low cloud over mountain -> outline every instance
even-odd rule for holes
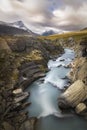
[[[42,33],[44,30],[48,30],[52,29],[56,31],[68,31],[77,30],[85,27],[86,25],[87,27],[87,0],[51,0],[0,0],[0,20],[3,21],[9,22],[13,22],[17,20],[22,20],[26,25],[28,27],[33,31],[38,33]]]

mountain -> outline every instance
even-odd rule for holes
[[[87,31],[87,27],[86,27],[82,29],[80,30],[82,31]]]
[[[10,23],[9,26],[15,27],[26,31],[30,33],[28,34],[34,35],[38,35],[36,34],[27,28],[22,21],[15,21],[17,22]]]
[[[8,23],[1,21],[0,22],[0,35],[6,34],[11,35],[18,35],[16,34],[20,35],[23,34],[24,35],[37,36],[37,34],[33,32],[26,27],[22,21],[17,21],[12,23]]]
[[[44,32],[43,31],[42,36],[47,36],[52,35],[58,33],[52,30],[49,30]]]

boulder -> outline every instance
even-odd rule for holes
[[[23,92],[21,88],[13,90],[13,94],[19,94]]]
[[[70,72],[69,72],[67,76],[69,77],[69,79],[73,80],[71,81],[76,81],[78,79],[82,80],[85,84],[86,86],[87,84],[87,70],[86,72],[87,68],[87,59],[82,57],[78,58],[76,58],[69,66],[72,68]],[[79,63],[80,63],[80,64],[79,65]]]
[[[79,103],[76,107],[75,110],[77,114],[79,114],[83,113],[87,110],[87,106],[83,103]]]
[[[84,83],[80,80],[78,80],[75,82],[62,94],[61,95],[58,100],[58,104],[60,108],[62,108],[73,107],[73,108],[77,106],[80,102],[83,102],[86,98],[87,100],[87,88]]]

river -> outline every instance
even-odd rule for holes
[[[82,130],[87,130],[87,121],[84,119],[74,114],[62,114],[59,108],[58,107],[58,98],[60,95],[63,89],[69,86],[70,82],[69,81],[66,77],[70,70],[70,68],[65,67],[74,59],[75,55],[74,51],[69,49],[65,49],[65,53],[61,56],[59,57],[55,60],[50,60],[48,63],[49,72],[46,75],[43,79],[40,79],[36,81],[29,86],[27,90],[31,93],[31,96],[29,98],[29,102],[32,102],[28,109],[29,111],[29,116],[32,117],[36,117],[39,119],[36,128],[36,130],[77,130],[75,129]]]

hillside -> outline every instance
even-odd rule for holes
[[[8,23],[6,22],[0,21],[0,35],[26,35],[33,36],[37,36],[39,35],[33,32],[28,28],[27,28],[23,22],[21,21],[17,21],[12,23]]]
[[[82,31],[87,31],[87,27],[86,27],[82,29],[80,30]]]
[[[15,35],[20,34],[18,35],[22,34],[25,35],[29,35],[29,31],[28,33],[26,30],[20,29],[13,27],[5,25],[0,25],[0,35]]]
[[[48,36],[42,36],[39,38],[44,39],[51,39],[49,40],[62,39],[60,38],[66,39],[70,37],[72,37],[77,40],[78,40],[84,36],[87,36],[87,30],[83,31],[71,32],[60,34],[56,34]]]

